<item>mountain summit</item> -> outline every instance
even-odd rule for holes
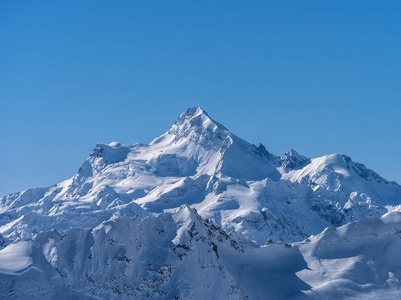
[[[216,121],[209,117],[208,113],[200,107],[192,107],[187,109],[184,113],[183,112],[169,131],[169,133],[176,133],[177,131],[185,135],[185,132],[189,130],[205,132],[206,131],[213,131],[211,132],[222,131],[228,133],[228,129]]]
[[[225,127],[214,120],[200,107],[192,107],[180,115],[176,121],[167,132],[150,143],[150,145],[154,145],[163,142],[164,147],[166,143],[173,143],[192,142],[198,144],[204,148],[217,150],[222,146],[222,142],[232,135]]]

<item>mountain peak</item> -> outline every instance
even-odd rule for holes
[[[191,127],[203,127],[207,128],[208,126],[215,127],[216,127],[223,130],[227,130],[227,128],[223,126],[223,125],[212,119],[209,115],[203,108],[199,107],[190,107],[183,113],[180,116],[175,123],[176,126],[176,124],[181,125],[187,122],[190,123]]]
[[[209,136],[210,139],[213,136],[223,140],[226,137],[230,134],[227,128],[221,124],[209,117],[208,113],[200,107],[192,107],[187,109],[184,113],[182,113],[175,123],[168,132],[168,134],[173,135],[177,138],[186,137],[191,137],[193,140],[195,136]]]
[[[200,107],[190,107],[184,112],[180,115],[179,119],[184,118],[184,119],[188,118],[192,118],[199,115],[204,115],[207,117],[209,117],[208,113],[202,108]]]
[[[287,170],[293,169],[297,169],[304,166],[305,165],[310,162],[310,159],[306,157],[301,155],[296,151],[293,149],[289,150],[291,151],[285,153],[282,159],[282,167]]]

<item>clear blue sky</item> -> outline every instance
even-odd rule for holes
[[[73,176],[97,142],[106,143],[117,141],[127,144],[150,141],[167,130],[182,111],[191,106],[202,106],[210,115],[239,136],[253,143],[262,142],[270,152],[281,155],[292,148],[307,156],[317,156],[336,152],[348,154],[354,159],[377,171],[387,179],[401,181],[401,1],[133,1],[0,1],[0,195],[59,182]]]

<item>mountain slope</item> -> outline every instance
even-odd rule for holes
[[[350,223],[338,228],[328,228],[323,232],[300,243],[286,244],[270,242],[265,246],[258,246],[239,233],[228,234],[208,220],[204,220],[191,207],[183,206],[174,212],[144,217],[118,217],[90,229],[78,228],[61,232],[53,230],[39,233],[34,238],[14,243],[0,251],[0,299],[187,299],[366,299],[370,298],[397,299],[401,285],[401,262],[399,250],[401,246],[401,212],[392,212],[380,218],[374,217]]]
[[[260,248],[239,234],[228,235],[209,221],[204,220],[192,209],[182,205],[174,214],[164,213],[156,217],[150,216],[143,219],[122,217],[107,221],[92,229],[72,229],[62,233],[54,230],[40,233],[33,239],[13,244],[0,251],[0,298],[5,299],[26,299],[34,295],[43,299],[49,298],[66,299],[76,298],[85,299],[248,299],[264,299],[266,294],[270,294],[274,297],[285,298],[293,294],[302,294],[301,289],[309,287],[295,276],[295,272],[303,269],[306,265],[298,249],[293,249],[278,245],[267,248]],[[273,272],[287,263],[273,261],[281,257],[292,261],[293,265],[285,270],[281,274],[272,276]],[[284,290],[274,283],[285,277],[286,286]],[[254,258],[260,258],[259,262]]]
[[[350,223],[338,228],[327,228],[324,232],[301,243],[297,244],[309,267],[296,275],[313,288],[304,294],[313,299],[333,299],[337,298],[358,299],[398,299],[401,279],[401,255],[399,250],[401,246],[401,214],[393,211],[380,218],[370,218]]]

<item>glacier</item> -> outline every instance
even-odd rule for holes
[[[184,112],[166,133],[147,144],[124,145],[120,143],[98,144],[73,178],[49,187],[32,189],[0,198],[0,298],[5,299],[25,298],[56,299],[314,299],[374,297],[379,294],[393,300],[400,285],[399,249],[401,226],[401,186],[384,178],[344,154],[333,154],[315,158],[302,156],[292,149],[281,157],[270,153],[262,144],[254,145],[238,137],[212,118],[201,107],[193,107]]]

